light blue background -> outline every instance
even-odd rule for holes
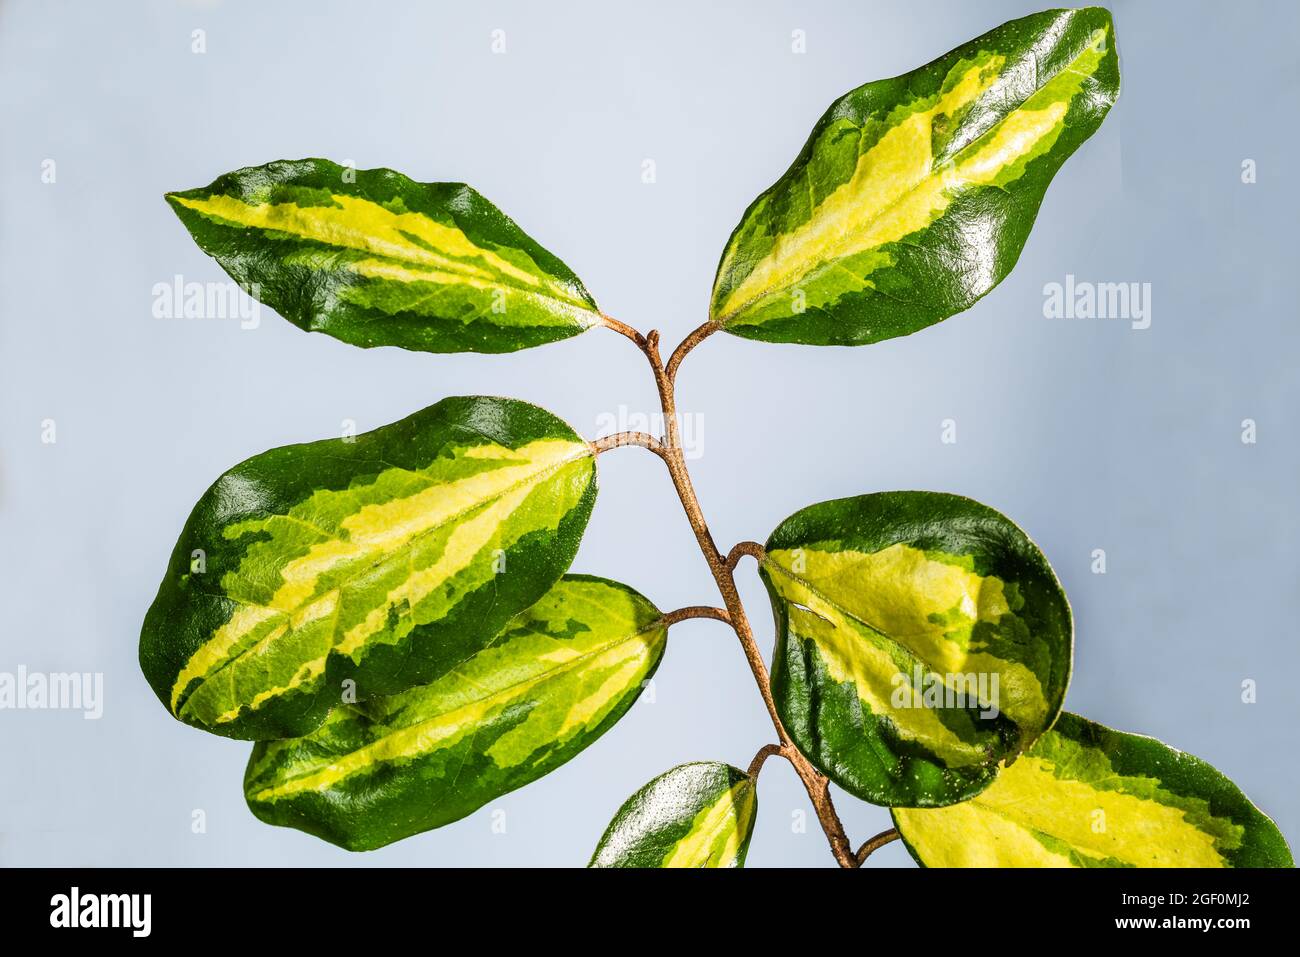
[[[653,410],[653,389],[641,356],[609,332],[508,356],[444,356],[353,348],[264,314],[256,332],[229,321],[152,318],[155,282],[223,280],[160,198],[246,164],[317,155],[475,185],[580,274],[608,312],[674,342],[704,319],[713,267],[746,204],[782,172],[829,101],[864,81],[908,71],[1036,3],[271,4],[254,2],[0,5],[0,578],[0,670],[103,671],[106,713],[95,723],[75,713],[0,711],[0,864],[583,864],[616,806],[646,780],[683,760],[719,759],[742,765],[773,736],[733,636],[714,621],[675,628],[655,695],[571,765],[449,827],[361,857],[252,818],[239,788],[248,747],[171,721],[137,671],[136,634],[185,515],[214,476],[267,447],[337,434],[345,418],[368,430],[451,394],[502,393],[542,404],[590,435],[602,415]],[[1150,733],[1209,760],[1239,783],[1294,841],[1300,834],[1297,760],[1297,384],[1295,104],[1300,98],[1295,4],[1116,3],[1125,92],[1105,124],[1056,177],[1016,272],[968,314],[914,336],[860,349],[815,349],[713,337],[682,367],[681,404],[704,424],[695,482],[719,543],[758,538],[801,505],[892,487],[950,490],[982,499],[1022,523],[1057,568],[1077,613],[1077,652],[1068,708],[1115,727]],[[575,569],[624,579],[666,608],[718,599],[659,461],[632,448],[602,458],[601,497]],[[751,865],[828,865],[832,861],[811,813],[805,834],[791,828],[808,803],[789,767],[772,761],[763,774]],[[1069,273],[1083,280],[1152,283],[1153,325],[1043,319],[1043,286]],[[848,832],[859,841],[889,825],[886,811],[837,795]],[[766,649],[772,640],[765,597],[748,562],[741,587]],[[940,444],[942,419],[957,420],[958,444]],[[1092,549],[1107,550],[1108,574],[1090,574]],[[1258,162],[1258,184],[1240,183],[1242,159]],[[1258,421],[1258,444],[1240,442],[1242,419]],[[191,54],[191,30],[206,29],[207,53]],[[44,418],[57,420],[57,444],[40,443]],[[1258,704],[1240,702],[1245,678],[1258,681]],[[190,833],[193,809],[206,811],[207,833]],[[44,159],[57,161],[57,183],[40,182]],[[911,864],[897,844],[875,861]],[[790,52],[794,29],[806,31],[807,54]],[[493,55],[490,33],[500,28],[509,52]],[[655,160],[657,183],[642,183],[642,160]],[[506,834],[492,833],[494,809],[506,810]]]

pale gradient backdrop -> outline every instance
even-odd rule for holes
[[[640,355],[606,331],[510,356],[444,356],[356,348],[296,329],[267,310],[255,332],[229,321],[153,319],[150,294],[155,282],[224,280],[160,198],[239,166],[317,155],[475,185],[580,274],[606,311],[674,342],[703,320],[717,255],[748,202],[783,172],[828,102],[861,82],[905,72],[1008,19],[1036,10],[1036,2],[654,3],[650,4],[2,3],[0,23],[0,670],[104,672],[104,718],[61,712],[0,711],[0,864],[584,864],[616,806],[653,775],[688,759],[746,761],[773,735],[733,637],[714,621],[674,628],[655,695],[570,765],[448,827],[360,857],[252,818],[240,795],[247,745],[207,735],[169,719],[136,668],[137,631],[189,507],[221,470],[268,447],[382,425],[449,394],[498,393],[535,401],[591,434],[605,416],[650,411],[654,392]],[[1300,528],[1296,301],[1297,9],[1293,3],[1115,3],[1124,92],[1106,123],[1058,173],[1017,270],[970,313],[910,337],[859,349],[776,346],[714,336],[682,367],[681,403],[704,424],[696,485],[720,543],[763,538],[786,514],[817,500],[894,487],[948,490],[982,499],[1020,522],[1057,567],[1077,614],[1077,652],[1068,708],[1120,729],[1147,732],[1212,761],[1276,818],[1289,840],[1300,838],[1296,609]],[[659,461],[635,448],[602,457],[601,498],[574,569],[623,579],[666,608],[718,599]],[[789,768],[772,761],[763,775],[751,865],[830,865],[821,835]],[[1043,319],[1043,286],[1070,273],[1082,280],[1152,283],[1152,325]],[[837,795],[850,835],[859,840],[889,825],[886,811]],[[772,634],[764,593],[748,563],[741,584],[766,650]],[[1090,573],[1092,549],[1106,549],[1108,574]],[[1257,420],[1258,444],[1240,442],[1242,419]],[[939,442],[943,419],[957,420],[957,444]],[[1242,680],[1258,681],[1258,703],[1241,703]],[[56,420],[57,444],[41,443],[42,420]],[[1240,182],[1245,158],[1257,161],[1258,183]],[[897,844],[875,860],[911,865]],[[205,29],[207,53],[191,53],[192,30]],[[505,30],[507,53],[491,53],[492,30]],[[807,53],[791,53],[792,30],[805,30]],[[207,833],[190,832],[194,809],[206,812]],[[43,160],[56,161],[57,182],[42,183]],[[492,833],[494,809],[505,810],[506,833]],[[645,159],[656,163],[657,182],[641,182]]]

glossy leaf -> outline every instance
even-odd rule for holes
[[[968,798],[990,784],[999,761],[1027,748],[1059,714],[1068,681],[1072,654],[1072,622],[1068,602],[1045,558],[1019,528],[995,510],[960,496],[929,492],[889,492],[819,503],[788,517],[770,536],[760,569],[772,600],[778,628],[771,683],[778,710],[797,747],[830,778],[865,801],[896,806],[940,806]]]
[[[486,803],[555,770],[595,741],[628,710],[657,666],[664,649],[667,631],[659,611],[627,586],[588,576],[566,576],[535,605],[513,618],[489,646],[432,684],[355,706],[336,709],[322,727],[307,738],[257,743],[245,775],[245,796],[255,815],[268,823],[298,828],[355,851],[370,849],[458,820]]]
[[[756,340],[824,345],[861,345],[911,333],[967,309],[1009,273],[1022,250],[1049,182],[1068,156],[1097,129],[1120,89],[1111,15],[1102,8],[1048,11],[1009,22],[909,74],[860,86],[833,103],[788,172],[749,207],[726,247],[715,280],[710,316],[729,332]]]
[[[168,194],[166,198],[199,245],[250,293],[299,327],[364,347],[388,345],[429,352],[508,352],[571,337],[601,321],[597,305],[574,274],[475,190],[461,183],[419,183],[391,170],[356,170],[318,159],[277,162],[224,174],[207,187]]]
[[[596,495],[594,455],[589,445],[560,420],[536,406],[506,398],[449,398],[394,424],[358,436],[277,448],[247,460],[221,476],[197,503],[181,535],[141,634],[140,659],[145,675],[164,704],[181,720],[233,738],[273,738],[307,734],[342,700],[392,694],[436,678],[484,647],[509,619],[541,597],[570,566]]]
[[[939,809],[896,809],[892,815],[908,849],[921,866],[948,867],[1293,867],[1292,855],[1278,828],[1229,780],[1207,763],[1148,737],[1115,731],[1065,712],[1055,726],[981,794],[967,802]]]
[[[654,779],[625,802],[609,825],[589,865],[594,867],[678,868],[743,867],[752,833],[757,807],[756,789],[753,780],[736,768],[715,761],[683,764]]]

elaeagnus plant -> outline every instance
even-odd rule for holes
[[[140,636],[140,666],[164,705],[178,720],[216,734],[255,741],[243,785],[248,805],[263,822],[297,828],[351,850],[373,849],[454,821],[571,760],[620,720],[660,662],[674,623],[713,618],[735,630],[776,734],[745,768],[709,760],[659,773],[617,810],[590,860],[593,866],[740,866],[758,813],[755,780],[769,757],[794,766],[840,866],[857,867],[876,848],[900,836],[922,866],[1292,866],[1290,851],[1274,824],[1212,766],[1152,739],[1115,731],[1062,711],[1072,663],[1073,625],[1067,598],[1043,554],[1017,525],[994,509],[949,492],[884,491],[810,505],[784,520],[766,539],[721,550],[712,538],[686,466],[675,405],[677,375],[690,352],[718,332],[770,343],[857,346],[911,334],[969,308],[1013,269],[1053,174],[1100,125],[1120,89],[1111,16],[1091,8],[1047,11],[1007,23],[908,74],[855,88],[832,104],[787,172],[747,208],[721,255],[706,321],[664,357],[657,331],[643,334],[603,312],[575,274],[473,188],[309,159],[242,169],[166,198],[200,247],[247,289],[294,324],[354,344],[436,352],[512,352],[602,328],[619,333],[646,356],[662,404],[664,435],[626,432],[591,441],[547,411],[509,397],[452,397],[364,435],[286,446],[251,457],[218,477],[186,521]],[[619,446],[638,445],[663,460],[722,600],[664,613],[631,586],[569,570],[595,502],[598,457]],[[733,576],[744,559],[754,559],[775,611],[775,640],[770,677]],[[891,808],[895,828],[859,844],[844,833],[828,783],[857,799]]]

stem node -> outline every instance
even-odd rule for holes
[[[741,542],[725,557],[719,550],[708,527],[689,476],[681,443],[675,396],[674,376],[683,359],[697,344],[722,327],[710,320],[693,331],[674,351],[666,368],[659,350],[659,330],[654,330],[643,336],[620,323],[610,326],[637,343],[652,368],[665,424],[663,440],[635,440],[655,452],[663,460],[701,550],[724,601],[726,619],[737,635],[780,743],[762,749],[751,766],[753,774],[772,753],[779,753],[790,761],[807,792],[837,862],[844,868],[855,868],[859,863],[832,802],[827,779],[796,749],[778,714],[765,664],[739,596],[733,573],[739,558],[748,553],[761,561],[764,549],[755,542]],[[612,441],[615,436],[593,442],[593,447]],[[642,437],[645,433],[621,433]],[[722,620],[717,614],[707,615]]]

